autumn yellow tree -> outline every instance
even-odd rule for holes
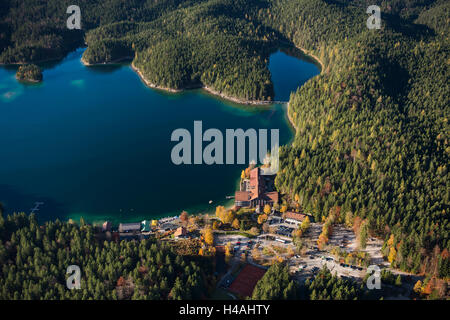
[[[262,224],[266,222],[268,218],[269,217],[265,214],[261,214],[263,215],[259,215],[258,218],[258,224]]]
[[[214,234],[213,230],[209,227],[205,227],[203,230],[203,235],[205,243],[209,245],[213,245],[214,241]]]
[[[394,236],[395,235],[391,234],[389,239],[388,240],[387,244],[389,245],[387,246],[391,246],[390,247],[394,245]]]
[[[283,205],[280,210],[281,213],[285,213],[287,210],[287,206],[285,205]]]
[[[395,261],[397,253],[395,248],[394,247],[390,247],[389,255],[388,256],[388,260],[391,264]]]
[[[235,217],[234,212],[231,210],[228,211],[224,214],[222,222],[225,223],[231,224],[233,221]]]
[[[292,231],[292,237],[295,238],[300,238],[302,235],[302,229],[300,228],[298,228]]]
[[[264,207],[264,210],[263,210],[265,214],[270,214],[271,210],[271,206],[268,204],[267,203]]]
[[[413,291],[419,294],[422,293],[423,288],[422,287],[422,281],[420,280],[418,280],[414,286],[413,290],[415,290]]]
[[[353,213],[350,211],[348,211],[345,216],[345,223],[347,227],[352,227],[353,225]]]
[[[322,232],[319,236],[318,241],[317,239],[318,249],[321,250],[322,250],[328,242],[328,239]]]
[[[307,231],[309,229],[310,225],[310,220],[308,216],[306,216],[301,225],[301,229],[303,233]]]
[[[240,224],[238,219],[236,218],[235,218],[232,223],[232,227],[235,229],[239,229],[240,228]]]
[[[225,246],[225,260],[227,264],[230,260],[232,256],[233,248],[232,250],[232,245],[229,241]]]
[[[226,211],[224,206],[217,206],[216,209],[216,217],[220,219],[223,223],[223,221],[225,217]]]

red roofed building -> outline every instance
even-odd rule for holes
[[[235,196],[235,207],[262,207],[267,204],[272,205],[279,202],[279,195],[277,191],[266,192],[267,186],[266,180],[273,180],[275,176],[265,176],[261,174],[260,168],[255,168],[250,171],[250,175],[249,184],[245,183],[246,190],[236,191]]]
[[[240,297],[248,297],[252,296],[254,288],[259,280],[263,277],[266,272],[266,270],[255,266],[248,263],[240,272],[236,278],[229,287],[229,291],[236,294]]]
[[[180,227],[175,231],[174,236],[175,238],[184,237],[187,235],[187,229],[184,227]]]
[[[297,224],[301,223],[305,219],[307,215],[303,214],[304,213],[299,213],[287,211],[283,214],[284,220],[285,218],[287,222],[289,222]]]
[[[239,207],[249,207],[250,205],[250,201],[252,197],[252,196],[251,192],[247,191],[236,191],[235,196],[235,205]]]

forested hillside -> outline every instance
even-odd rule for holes
[[[134,56],[133,64],[140,70],[146,79],[157,86],[174,89],[181,89],[189,87],[207,86],[226,95],[246,100],[273,100],[273,87],[267,65],[269,53],[277,48],[276,36],[271,30],[253,22],[251,17],[264,2],[260,1],[247,1],[214,0],[202,3],[198,3],[188,8],[180,8],[163,15],[159,18],[147,23],[120,23],[103,26],[88,33],[87,38],[88,48],[84,55],[85,62],[94,63],[113,61],[124,56]]]
[[[201,299],[208,295],[208,290],[211,285],[212,261],[205,257],[192,258],[176,254],[170,246],[151,240],[111,242],[95,239],[93,227],[82,222],[80,226],[58,221],[39,226],[33,215],[15,214],[4,219],[0,213],[0,299],[42,299],[46,300],[61,299],[149,299],[153,300],[168,299]],[[81,270],[81,290],[67,290],[66,283],[67,276],[66,270],[69,265],[78,265]]]
[[[69,30],[66,26],[66,21],[70,15],[65,12],[73,2],[68,0],[2,0],[0,6],[0,63],[12,63],[35,62],[43,60],[61,58],[69,51],[84,44],[84,32],[99,26],[120,21],[150,21],[170,10],[191,4],[195,1],[171,0],[156,1],[152,0],[131,0],[127,1],[115,0],[80,0],[76,3],[81,9],[81,24],[82,30]]]
[[[289,112],[298,130],[292,146],[282,147],[280,172],[276,182],[278,189],[293,199],[298,198],[301,206],[319,221],[333,211],[337,222],[352,221],[367,224],[372,235],[384,239],[383,255],[397,268],[440,278],[449,277],[449,142],[449,13],[450,3],[444,0],[347,1],[341,0],[253,0],[157,1],[81,0],[83,31],[70,31],[65,28],[66,9],[70,1],[50,0],[3,0],[0,6],[0,63],[27,62],[62,56],[72,48],[81,44],[84,35],[88,46],[83,58],[89,63],[108,62],[129,56],[149,81],[164,87],[179,88],[202,84],[236,97],[253,100],[273,100],[273,87],[267,67],[267,58],[271,51],[282,45],[294,44],[311,52],[320,59],[324,67],[321,74],[309,81],[290,97]],[[366,26],[366,7],[376,3],[382,7],[382,30],[369,30]]]
[[[82,33],[94,29],[85,36],[88,47],[82,59],[89,64],[111,62],[125,58],[134,58],[134,64],[148,81],[158,86],[178,89],[189,87],[207,86],[226,95],[244,100],[273,100],[274,92],[267,64],[269,53],[277,48],[274,33],[260,24],[255,24],[252,19],[259,7],[268,5],[265,1],[253,0],[249,1],[239,0],[180,1],[168,0],[163,1],[139,0],[125,2],[116,0],[104,1],[85,0],[79,3],[81,11],[83,32],[66,30],[66,25],[68,1],[42,1],[36,0],[25,3],[11,0],[9,13],[5,21],[5,30],[1,37],[6,44],[0,57],[1,63],[20,63],[61,57],[76,46],[82,44]]]
[[[448,144],[449,132],[449,57],[448,20],[439,13],[448,11],[449,2],[438,1],[430,7],[425,5],[414,7],[414,2],[403,1],[403,10],[391,11],[380,30],[369,30],[364,27],[366,17],[362,14],[366,6],[356,7],[335,2],[318,1],[300,1],[303,5],[288,1],[274,1],[269,13],[260,15],[262,20],[283,32],[298,46],[310,50],[318,56],[325,65],[323,72],[291,95],[289,112],[298,129],[293,145],[281,148],[282,168],[277,178],[277,187],[293,197],[297,194],[302,206],[319,220],[331,212],[337,213],[339,222],[358,217],[368,224],[372,234],[385,239],[383,253],[393,265],[402,269],[438,277],[449,277],[448,255],[449,245],[449,175],[448,168],[450,148]],[[403,17],[399,14],[408,11],[417,13]]]

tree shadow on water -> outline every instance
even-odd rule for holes
[[[27,194],[20,191],[13,187],[4,184],[0,184],[0,201],[3,205],[4,211],[4,215],[10,215],[16,212],[16,213],[23,212],[29,215],[35,207],[38,208],[34,212],[39,223],[43,223],[47,221],[54,220],[58,218],[63,221],[68,214],[67,209],[60,203],[50,198],[32,194]]]

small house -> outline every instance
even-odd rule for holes
[[[175,231],[174,236],[176,238],[181,238],[186,237],[187,233],[187,229],[184,227],[180,227]]]

